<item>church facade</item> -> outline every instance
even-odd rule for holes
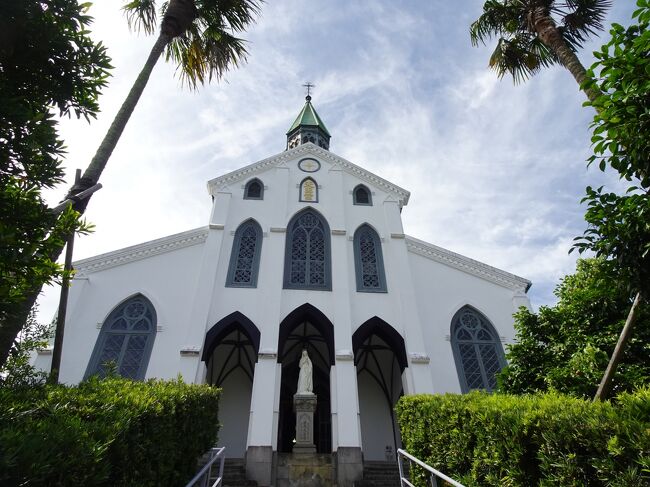
[[[278,454],[291,451],[296,436],[292,397],[296,393],[301,353],[306,349],[313,364],[313,391],[317,397],[313,435],[317,453],[335,454],[339,485],[349,485],[361,475],[362,461],[392,459],[401,443],[392,408],[402,394],[459,392],[495,388],[495,373],[505,365],[503,344],[514,340],[513,313],[521,306],[529,306],[527,280],[404,234],[400,213],[410,200],[408,191],[330,152],[328,131],[308,99],[288,133],[286,151],[207,182],[213,204],[209,223],[204,227],[75,262],[76,275],[71,286],[60,376],[63,382],[76,383],[111,366],[121,374],[136,379],[183,377],[188,382],[213,384],[222,388],[220,445],[226,446],[230,457],[246,458],[247,474],[262,485],[273,485]],[[36,363],[48,360],[43,353]]]

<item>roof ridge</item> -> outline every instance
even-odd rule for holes
[[[529,280],[498,268],[444,248],[408,235],[405,235],[408,250],[422,256],[446,265],[506,287],[515,290],[527,292],[532,284]]]

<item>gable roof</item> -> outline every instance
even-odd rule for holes
[[[512,290],[526,293],[532,284],[531,281],[489,265],[443,248],[423,241],[410,236],[404,235],[408,251],[467,273],[474,276],[481,278]]]
[[[73,268],[75,269],[77,277],[82,277],[91,273],[103,270],[183,248],[195,245],[202,244],[206,240],[208,233],[208,227],[206,226],[163,237],[124,248],[94,256],[73,262]]]
[[[393,195],[398,200],[400,208],[408,204],[410,192],[378,176],[327,150],[323,149],[312,143],[305,143],[293,149],[290,149],[276,155],[249,165],[208,181],[208,192],[213,195],[219,190],[238,182],[249,178],[262,172],[274,166],[280,165],[292,159],[305,155],[311,155],[328,162],[350,174]]]

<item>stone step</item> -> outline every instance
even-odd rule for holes
[[[399,487],[399,480],[391,481],[377,481],[365,480],[361,480],[354,483],[355,487]]]
[[[258,485],[256,481],[249,480],[243,479],[245,480],[236,480],[228,479],[228,480],[224,478],[224,482],[223,485],[229,487],[257,487],[257,484]]]
[[[399,487],[400,483],[398,466],[396,462],[376,461],[364,461],[363,480],[355,482],[355,487]]]

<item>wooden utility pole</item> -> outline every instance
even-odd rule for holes
[[[632,329],[638,317],[640,304],[642,300],[641,293],[637,292],[636,296],[627,318],[623,329],[620,335],[614,351],[610,359],[608,366],[599,386],[593,401],[603,400],[607,399],[611,392],[612,388],[612,383],[616,369],[624,354],[627,343],[631,336]]]
[[[74,243],[74,231],[67,237],[65,258],[64,265],[64,272],[57,316],[55,334],[50,371],[51,371],[49,381],[52,383],[58,383],[59,379],[59,372],[61,361],[65,322],[66,318],[70,278],[70,274],[72,270],[72,259]],[[102,187],[100,183],[71,198],[66,200],[53,210],[59,212],[63,210],[67,205],[86,198]],[[75,178],[75,184],[78,183],[81,177],[81,170],[77,168]]]

